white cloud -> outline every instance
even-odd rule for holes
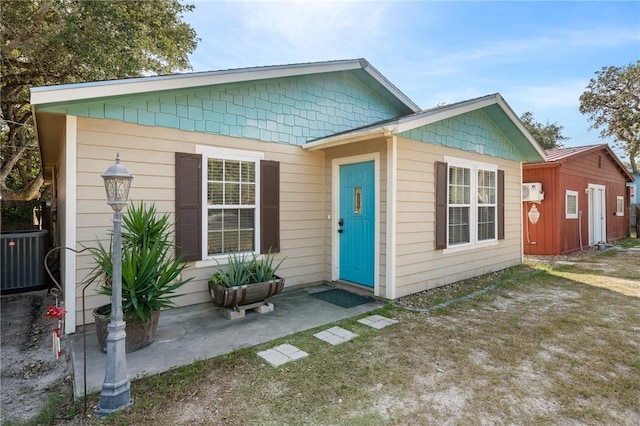
[[[365,56],[367,51],[374,49],[385,39],[388,26],[384,22],[390,3],[330,2],[206,2],[196,3],[195,19],[189,18],[202,40],[193,60],[194,69],[216,69],[215,65],[222,63],[226,66],[237,67],[357,58]],[[206,21],[206,16],[212,17],[210,21]]]

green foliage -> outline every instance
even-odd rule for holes
[[[2,203],[0,217],[1,215],[1,223],[0,227],[3,231],[18,230],[34,230],[33,219],[33,209],[41,205],[41,201],[36,200],[22,202],[18,201],[14,202],[8,201],[10,202],[3,201]]]
[[[536,122],[532,112],[524,112],[520,118],[520,119],[527,129],[544,150],[562,148],[563,146],[563,142],[570,139],[569,137],[564,137],[561,133],[564,127],[554,123],[550,124],[548,120],[546,125]]]
[[[254,254],[252,259],[247,267],[254,282],[265,282],[276,278],[275,274],[284,260],[283,258],[278,264],[274,266],[275,256],[270,252],[260,258]]]
[[[601,128],[601,137],[614,137],[624,152],[628,155],[633,173],[638,173],[637,161],[640,154],[640,101],[638,97],[640,90],[640,60],[623,67],[608,66],[595,73],[596,77],[591,79],[585,91],[580,97],[580,112],[587,115],[594,129]]]
[[[251,259],[247,258],[246,253],[241,256],[235,255],[229,255],[227,263],[227,267],[225,268],[218,264],[217,271],[209,277],[210,284],[220,284],[226,287],[232,287],[268,281],[276,279],[276,272],[285,259],[274,265],[275,261],[275,255],[270,252],[267,255],[259,256],[254,253]]]
[[[29,88],[46,85],[136,77],[144,75],[167,74],[190,68],[188,56],[195,50],[198,41],[194,29],[183,21],[182,15],[193,10],[195,6],[183,4],[178,0],[92,1],[63,1],[35,0],[31,1],[0,1],[0,64],[1,102],[0,137],[1,146],[0,189],[4,199],[36,199],[43,181],[40,171],[40,154],[35,135],[29,102]]]
[[[172,299],[176,297],[175,291],[192,279],[182,280],[178,278],[187,265],[179,259],[172,256],[174,248],[168,213],[159,216],[153,204],[148,208],[141,201],[137,206],[131,203],[122,218],[122,288],[123,310],[126,318],[138,318],[144,321],[152,316],[155,311],[164,308],[175,306]],[[102,284],[98,292],[111,296],[111,286],[113,274],[112,254],[113,246],[113,238],[107,248],[98,240],[97,247],[91,250],[96,265],[86,280],[98,279]]]

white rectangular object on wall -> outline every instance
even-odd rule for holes
[[[542,190],[542,183],[538,182],[533,182],[529,183],[522,183],[522,202],[541,202],[544,198],[544,194]]]

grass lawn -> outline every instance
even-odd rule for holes
[[[578,258],[573,265],[544,260],[422,294],[402,301],[402,306],[425,308],[489,286],[496,286],[487,292],[426,314],[391,305],[375,313],[395,318],[400,322],[378,331],[350,319],[335,324],[359,335],[354,340],[334,347],[313,337],[320,329],[299,333],[279,340],[132,382],[133,408],[104,420],[100,424],[147,424],[154,425],[199,424],[239,425],[248,424],[272,425],[299,424],[397,425],[558,424],[597,424],[640,425],[640,252],[610,250]],[[255,353],[286,342],[310,353],[308,357],[274,369]],[[96,406],[98,395],[92,395],[88,407]]]

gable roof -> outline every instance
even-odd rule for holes
[[[309,142],[303,148],[312,150],[326,148],[369,138],[377,134],[387,136],[398,134],[476,110],[483,110],[487,115],[505,134],[515,145],[525,160],[531,162],[542,161],[546,159],[545,153],[517,116],[499,93],[490,95],[430,109],[356,129]]]
[[[611,149],[608,144],[599,144],[597,145],[592,145],[546,150],[547,158],[547,163],[552,163],[561,164],[571,160],[595,153],[602,153],[608,156],[627,179],[628,182],[633,182],[634,178]]]
[[[231,83],[235,83],[314,74],[344,71],[352,71],[364,84],[369,86],[386,100],[396,104],[400,103],[407,109],[414,112],[421,111],[420,107],[412,101],[367,61],[362,58],[355,59],[243,68],[213,71],[144,77],[71,84],[37,87],[31,88],[31,105],[35,106],[40,105],[100,98],[206,86]]]

